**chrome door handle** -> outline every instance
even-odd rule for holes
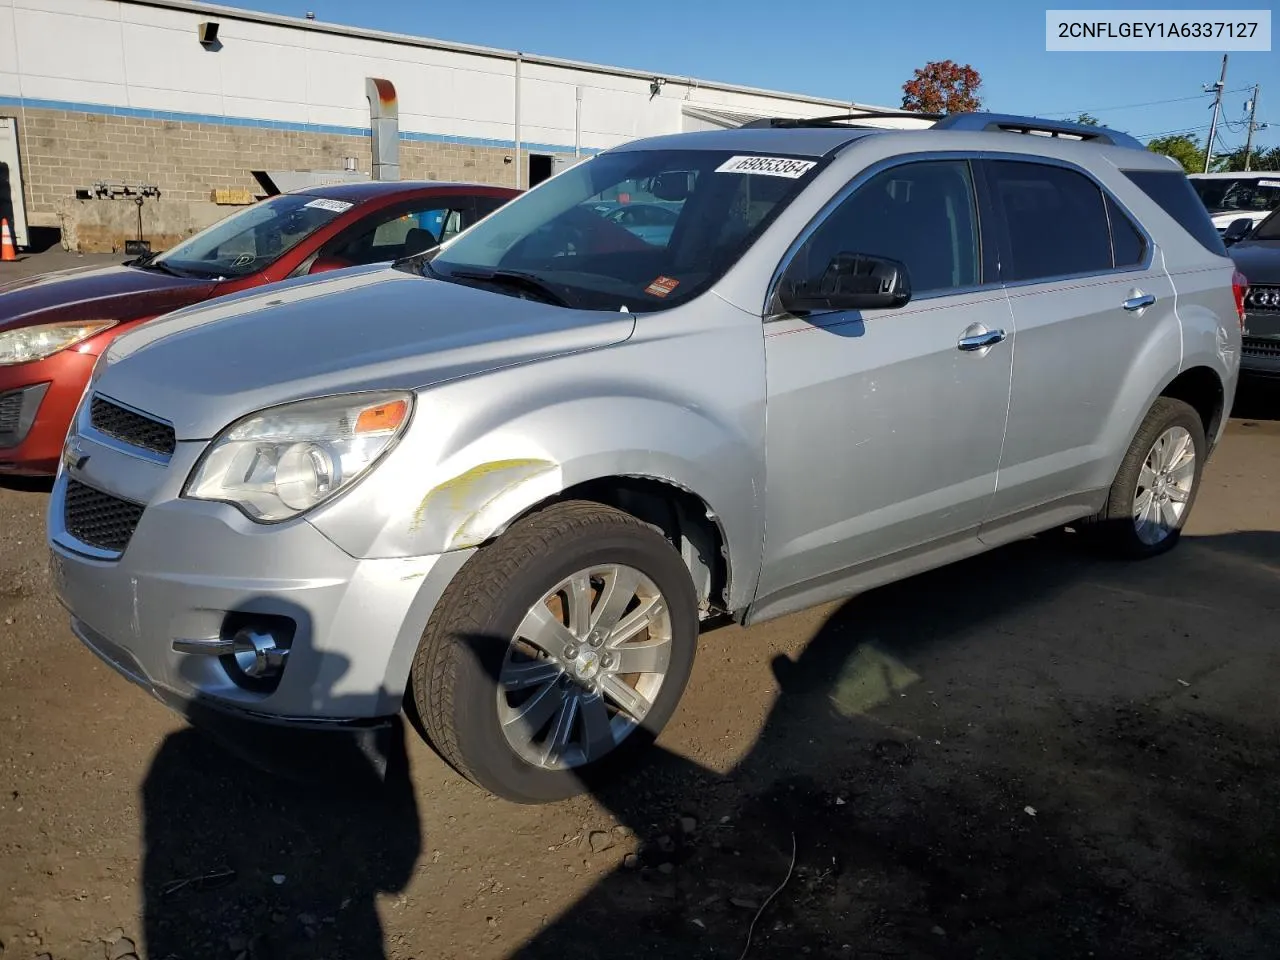
[[[1156,297],[1152,294],[1143,294],[1127,298],[1123,303],[1123,309],[1132,312],[1142,310],[1156,302]]]
[[[957,344],[959,350],[966,351],[978,351],[995,345],[1007,338],[1004,330],[992,330],[973,335],[962,337]]]

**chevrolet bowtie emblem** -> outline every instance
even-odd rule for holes
[[[90,457],[81,446],[78,436],[72,435],[68,439],[63,451],[63,463],[69,469],[82,470]]]

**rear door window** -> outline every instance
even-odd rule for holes
[[[1121,172],[1130,180],[1211,253],[1227,257],[1226,247],[1213,224],[1206,207],[1197,195],[1185,173],[1177,170],[1129,170]]]
[[[997,160],[988,162],[989,179],[1006,230],[1007,248],[1002,253],[1002,277],[1005,282],[1026,282],[1108,271],[1113,267],[1111,233],[1103,193],[1092,180],[1080,173],[1062,167],[1031,162]]]

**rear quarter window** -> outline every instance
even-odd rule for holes
[[[1185,174],[1179,171],[1125,170],[1123,174],[1175,220],[1209,252],[1226,258],[1227,250],[1205,207]]]

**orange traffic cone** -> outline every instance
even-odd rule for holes
[[[16,252],[7,218],[0,218],[0,262],[16,261]]]

